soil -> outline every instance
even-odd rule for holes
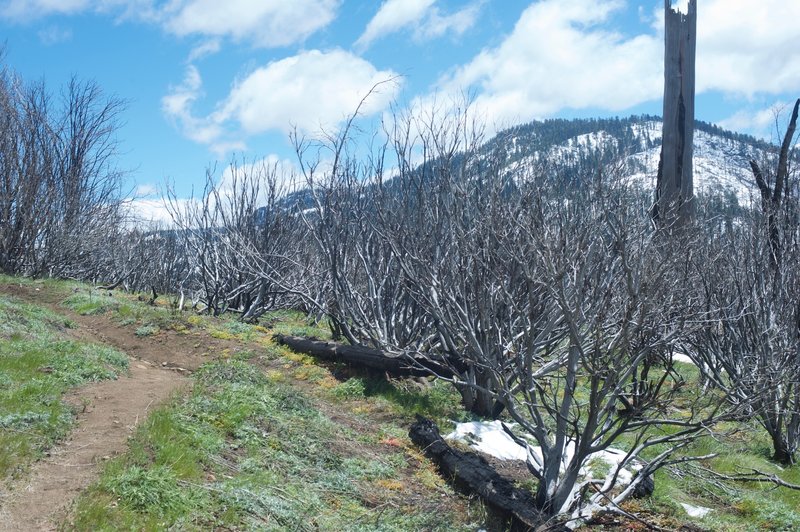
[[[78,411],[75,427],[68,438],[52,448],[45,458],[35,463],[25,477],[12,482],[0,495],[0,531],[56,530],[80,492],[97,479],[103,462],[126,450],[128,438],[153,408],[189,382],[186,375],[201,364],[211,346],[207,343],[201,348],[196,337],[174,334],[160,334],[156,337],[137,338],[131,329],[119,326],[104,316],[81,316],[57,305],[62,297],[34,286],[0,285],[0,292],[15,296],[27,302],[44,306],[70,318],[78,327],[64,330],[67,336],[84,341],[107,344],[131,356],[129,374],[115,380],[89,384],[73,391],[64,398]]]
[[[106,315],[81,316],[59,305],[66,296],[36,285],[0,284],[0,292],[30,303],[46,307],[70,319],[77,327],[63,330],[66,336],[83,341],[106,344],[131,356],[129,374],[116,380],[90,384],[73,391],[65,398],[78,412],[74,429],[68,438],[52,448],[45,458],[32,465],[28,474],[6,486],[0,486],[0,531],[58,530],[68,518],[74,500],[97,479],[105,461],[126,451],[128,437],[157,405],[191,382],[187,377],[217,352],[242,348],[236,342],[212,338],[203,332],[161,331],[153,336],[137,338],[132,327],[122,326]],[[435,498],[414,474],[417,464],[405,472],[396,492],[363,502],[399,507],[413,505],[435,512],[446,506],[466,513],[468,502],[460,497],[450,497],[444,489]],[[314,404],[335,423],[346,426],[357,433],[368,431],[377,416],[354,416],[316,397]],[[341,442],[341,453],[373,459],[392,453],[406,453],[401,444],[390,439],[377,445]],[[282,361],[259,358],[261,368],[288,372]],[[314,398],[314,385],[306,381],[291,379],[294,384]]]

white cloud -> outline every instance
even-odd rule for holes
[[[212,209],[218,207],[224,211],[230,211],[237,179],[239,188],[246,175],[250,184],[256,183],[260,186],[256,204],[267,205],[269,191],[269,181],[274,181],[276,198],[282,197],[305,186],[296,165],[291,161],[270,153],[267,157],[250,162],[245,160],[234,160],[219,173],[219,178],[214,180],[220,202],[217,204],[217,196],[212,196],[205,200]],[[191,223],[193,217],[190,213],[202,207],[204,199],[197,197],[184,198],[174,197],[167,199],[163,197],[144,199],[136,196],[122,200],[122,209],[129,227],[176,227],[171,213],[177,211],[180,224]]]
[[[288,133],[295,127],[305,133],[315,133],[321,129],[330,132],[359,108],[360,116],[371,116],[389,107],[399,89],[397,74],[390,70],[380,71],[367,61],[341,49],[325,52],[311,50],[266,65],[253,71],[234,83],[227,97],[216,103],[214,111],[205,116],[197,115],[193,108],[203,95],[203,84],[199,70],[193,64],[187,67],[184,79],[179,85],[171,87],[167,95],[162,98],[162,110],[187,138],[207,146],[220,157],[233,151],[244,151],[246,146],[242,138],[274,130]]]
[[[217,186],[222,198],[229,198],[233,192],[235,179],[241,180],[246,176],[260,185],[259,203],[266,204],[270,183],[274,183],[276,196],[280,197],[297,190],[305,186],[297,167],[292,161],[280,157],[274,154],[270,154],[266,157],[252,162],[242,161],[234,161],[223,170]]]
[[[191,62],[209,55],[213,55],[220,51],[221,47],[221,43],[219,39],[212,39],[204,42],[193,48],[189,54],[188,61]]]
[[[246,42],[259,47],[274,47],[285,46],[301,42],[310,35],[326,26],[335,19],[341,0],[170,0],[166,1],[152,0],[0,0],[0,18],[22,21],[37,19],[52,15],[72,15],[84,12],[111,13],[118,15],[120,19],[136,19],[159,25],[168,32],[181,37],[194,35],[212,39],[228,38],[236,42]]]
[[[164,199],[134,199],[130,198],[122,201],[122,209],[129,221],[129,225],[134,226],[139,226],[158,225],[166,227],[170,227],[174,226],[173,221]],[[176,202],[181,210],[188,204],[190,200],[181,199],[177,199]]]
[[[62,28],[58,26],[48,26],[47,28],[40,30],[37,34],[41,42],[46,46],[50,46],[71,40],[73,35],[72,30],[68,28]]]
[[[440,37],[448,33],[456,35],[461,35],[475,25],[482,6],[485,2],[482,0],[473,3],[454,13],[447,15],[442,15],[440,11],[436,8],[432,9],[424,23],[418,26],[414,32],[414,38],[419,41],[423,41]]]
[[[185,77],[181,84],[171,87],[167,95],[162,98],[162,111],[181,131],[188,138],[198,143],[209,145],[215,151],[223,153],[231,149],[238,149],[242,146],[241,142],[226,141],[222,138],[225,132],[221,125],[211,117],[198,117],[193,113],[192,106],[203,94],[202,89],[202,79],[198,70],[194,65],[189,65],[186,69]]]
[[[146,183],[148,184],[140,184],[135,188],[134,193],[134,197],[139,198],[146,196],[152,196],[157,194],[158,190],[156,186],[152,184]]]
[[[74,14],[85,10],[91,7],[91,0],[7,0],[0,3],[0,11],[2,18],[17,20],[28,20],[38,18],[51,14]]]
[[[209,144],[210,151],[216,155],[218,159],[223,159],[227,154],[246,151],[248,147],[245,141],[241,140],[216,140]]]
[[[625,3],[620,0],[597,2],[593,0],[544,0],[533,4],[524,11],[512,32],[498,47],[484,50],[469,63],[457,69],[440,81],[439,88],[448,93],[470,90],[476,91],[476,106],[490,121],[504,123],[551,115],[564,108],[575,109],[597,107],[613,110],[619,110],[659,97],[662,89],[662,69],[663,45],[661,39],[653,35],[626,37],[601,27]]]
[[[380,7],[377,13],[369,22],[365,30],[355,43],[355,47],[360,50],[366,49],[376,40],[387,35],[409,27],[414,27],[413,35],[416,40],[426,40],[439,37],[449,32],[460,35],[473,26],[484,0],[479,0],[452,14],[445,15],[435,6],[436,0],[386,0]]]
[[[793,102],[777,102],[767,108],[757,109],[742,109],[726,119],[719,121],[719,125],[730,130],[747,132],[755,136],[779,143],[783,140],[781,136],[785,134],[786,129]]]
[[[476,97],[476,104],[489,121],[502,124],[552,115],[566,109],[598,108],[611,111],[620,111],[644,102],[660,99],[663,89],[663,5],[652,11],[652,30],[638,35],[622,35],[609,29],[613,15],[628,5],[622,0],[599,2],[592,0],[541,0],[531,4],[522,14],[514,29],[498,46],[484,49],[468,63],[454,69],[438,82],[437,91],[452,94],[470,90]],[[697,92],[719,91],[728,96],[750,98],[766,94],[800,93],[800,35],[795,26],[800,16],[800,2],[767,0],[754,4],[748,0],[704,0],[698,7]],[[751,122],[755,129],[767,114],[749,116],[745,112],[729,119],[728,124]],[[672,1],[674,8],[687,12],[688,0]],[[639,9],[640,18],[644,19],[645,12]]]
[[[348,52],[337,50],[326,52],[311,50],[269,64],[256,70],[237,82],[215,116],[216,121],[235,120],[247,134],[255,134],[275,129],[287,132],[294,126],[304,131],[315,131],[320,128],[331,129],[355,111],[361,101],[374,86],[395,78],[397,74],[389,70],[380,71],[367,61]],[[385,109],[394,98],[399,84],[394,81],[378,86],[361,107],[362,114],[370,115]]]
[[[328,25],[335,17],[341,0],[227,0],[223,2],[216,0],[172,0],[161,12],[162,23],[167,30],[179,36],[196,35],[230,38],[237,42],[248,41],[257,46],[272,47],[289,45],[303,40],[316,31]]]
[[[369,22],[364,32],[355,43],[358,48],[365,48],[378,38],[397,31],[421,19],[437,0],[386,0],[381,6],[376,14]]]
[[[697,91],[718,90],[750,97],[757,93],[778,94],[785,91],[800,92],[800,32],[797,27],[800,16],[800,2],[783,0],[761,0],[755,4],[749,0],[706,0],[698,6],[697,81]]]
[[[122,18],[133,18],[141,20],[155,21],[158,8],[155,5],[155,0],[0,0],[0,18],[25,22],[39,19],[53,15],[75,15],[86,12],[103,13],[117,13]]]

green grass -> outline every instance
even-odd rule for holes
[[[71,281],[47,278],[37,278],[37,279],[26,277],[8,276],[10,275],[0,274],[0,284],[4,284],[33,287],[56,293],[66,294],[71,290],[78,287],[84,287],[84,284]]]
[[[154,412],[133,437],[129,453],[109,463],[99,482],[78,500],[73,525],[77,530],[158,529],[357,530],[449,530],[470,529],[461,517],[438,509],[436,499],[418,507],[393,496],[390,488],[403,488],[400,472],[408,467],[406,455],[401,451],[380,455],[357,452],[356,434],[333,423],[313,406],[311,400],[291,387],[268,379],[259,369],[245,362],[230,360],[206,365],[194,375],[195,383],[191,392]]]
[[[396,380],[390,381],[382,377],[369,375],[367,376],[354,376],[330,388],[327,395],[334,400],[349,400],[362,402],[366,411],[386,411],[401,419],[412,419],[418,414],[431,418],[439,424],[448,423],[452,420],[460,421],[470,419],[471,415],[463,410],[460,397],[451,384],[441,381],[435,381],[424,384],[416,381]]]
[[[81,315],[92,315],[109,314],[113,320],[123,326],[138,325],[134,334],[141,337],[149,336],[161,330],[186,330],[192,326],[189,313],[180,312],[176,309],[159,305],[149,305],[144,302],[142,296],[116,291],[112,292],[96,290],[89,286],[83,285],[77,285],[72,288],[70,295],[63,300],[62,305]]]
[[[321,321],[316,323],[309,319],[307,315],[300,312],[288,310],[276,310],[264,314],[259,320],[262,325],[272,330],[273,333],[291,336],[298,336],[323,340],[331,340],[331,333],[330,329],[325,321]]]
[[[38,288],[59,290],[69,297],[66,305],[83,314],[106,313],[115,321],[132,326],[137,336],[147,336],[161,330],[195,329],[197,333],[240,344],[242,349],[196,373],[192,391],[157,410],[138,429],[127,454],[108,463],[101,479],[81,498],[74,514],[74,527],[80,530],[246,529],[269,530],[446,530],[464,528],[483,518],[454,517],[436,498],[445,484],[406,440],[407,425],[416,413],[433,418],[446,433],[450,421],[470,418],[461,408],[459,396],[449,384],[386,379],[335,364],[320,364],[312,357],[295,354],[268,341],[269,332],[326,339],[331,337],[324,323],[311,324],[301,312],[278,311],[265,314],[257,325],[245,324],[226,316],[216,318],[147,305],[126,294],[107,295],[72,284],[35,282]],[[7,404],[11,389],[20,408],[0,411],[0,469],[14,473],[68,431],[72,413],[59,400],[63,390],[87,380],[112,377],[119,361],[109,352],[56,339],[58,330],[74,326],[70,321],[41,309],[0,300],[0,406]],[[651,498],[627,502],[625,507],[671,529],[690,522],[708,530],[800,530],[800,492],[761,484],[710,482],[691,463],[656,473],[656,491]],[[770,459],[771,445],[762,428],[754,424],[722,424],[714,428],[716,436],[702,438],[679,453],[685,455],[718,454],[701,465],[722,473],[734,473],[754,468],[779,475],[786,481],[800,485],[800,466],[780,470]],[[356,430],[334,424],[313,405],[327,403],[367,425],[369,430]],[[686,406],[698,392],[698,369],[682,363],[677,367],[688,383],[676,399]],[[431,487],[433,498],[412,508],[403,489],[411,477]],[[679,503],[713,508],[704,520],[689,518]],[[368,450],[386,443],[393,448],[384,454]],[[248,362],[269,363],[265,374]],[[630,445],[631,436],[623,436],[618,446]],[[291,386],[303,382],[303,393]]]
[[[684,503],[712,508],[712,512],[698,523],[712,530],[800,530],[800,491],[778,488],[773,485],[738,482],[720,482],[699,469],[692,463],[676,470],[660,472],[656,478],[656,492],[653,498],[654,509],[664,513],[672,511],[677,515],[686,515],[678,503]],[[703,467],[724,474],[734,474],[757,469],[769,474],[777,474],[785,481],[800,485],[800,467],[796,466],[782,470],[769,459],[770,450],[769,441],[762,429],[756,426],[745,425],[737,432],[729,434],[720,433],[714,438],[705,438],[690,446],[683,454],[702,455],[716,453],[718,457],[702,462]],[[723,425],[720,429],[730,429]]]
[[[156,326],[151,324],[149,325],[145,325],[141,326],[136,329],[134,334],[138,337],[144,337],[151,336],[157,333],[160,329]]]
[[[24,304],[14,299],[0,296],[0,478],[13,476],[39,457],[57,441],[66,435],[73,421],[73,411],[60,399],[68,390],[87,382],[115,378],[127,370],[128,358],[111,348],[61,339],[59,331],[74,325],[63,317],[36,306]]]
[[[87,288],[84,290],[80,290],[67,298],[63,301],[63,305],[68,308],[81,315],[93,315],[102,314],[110,310],[119,308],[120,302],[116,297]]]

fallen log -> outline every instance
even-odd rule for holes
[[[493,467],[482,457],[474,453],[462,452],[451,447],[441,437],[437,426],[431,421],[417,414],[417,420],[409,430],[410,439],[423,450],[424,454],[436,464],[442,475],[453,483],[456,488],[468,494],[478,494],[501,522],[503,527],[515,531],[531,531],[539,529],[554,530],[568,530],[564,527],[552,526],[535,508],[533,495],[527,490],[514,487],[511,481],[499,475]]]
[[[297,352],[311,355],[323,359],[348,363],[368,368],[399,377],[414,376],[428,376],[434,374],[445,377],[450,377],[454,374],[448,367],[424,357],[414,357],[410,355],[396,355],[388,354],[380,350],[359,346],[344,345],[335,343],[277,334],[273,337],[279,344],[284,345]]]

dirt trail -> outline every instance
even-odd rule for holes
[[[49,307],[73,320],[79,327],[67,331],[68,335],[80,340],[110,345],[131,355],[130,374],[115,380],[90,384],[72,392],[65,398],[80,411],[74,429],[68,438],[52,449],[47,457],[33,465],[29,474],[11,484],[7,492],[0,492],[0,531],[56,530],[60,521],[66,516],[74,499],[98,477],[101,465],[106,460],[126,450],[127,439],[153,408],[189,382],[184,374],[200,365],[203,357],[191,339],[171,343],[169,339],[136,338],[130,329],[119,327],[103,316],[80,316],[57,306],[60,297],[27,286],[2,285],[0,292],[9,294],[31,303]]]

